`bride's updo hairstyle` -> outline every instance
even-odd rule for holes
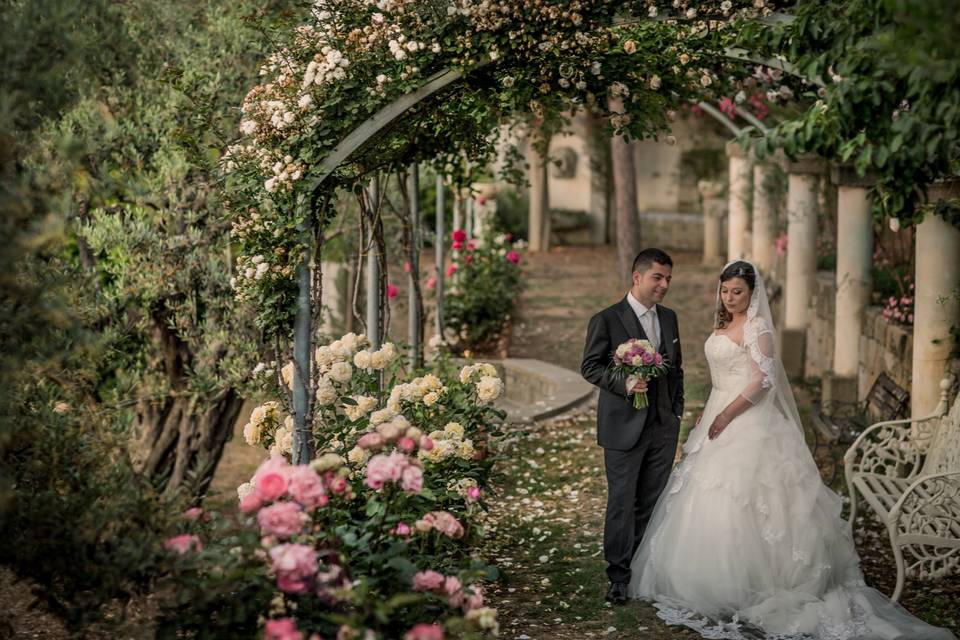
[[[735,261],[730,264],[720,273],[718,289],[716,319],[716,329],[722,329],[726,327],[732,319],[732,314],[726,310],[719,295],[719,286],[735,278],[740,278],[744,280],[752,294],[756,285],[756,273],[753,267],[750,263],[743,261]]]

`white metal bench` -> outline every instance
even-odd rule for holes
[[[936,578],[957,572],[960,567],[960,395],[948,412],[948,396],[953,379],[945,379],[940,383],[941,397],[933,415],[921,418],[885,421],[870,426],[861,434],[847,451],[844,458],[846,477],[851,502],[850,523],[855,524],[858,492],[886,524],[897,567],[897,584],[891,600],[897,601],[900,597],[906,577]]]

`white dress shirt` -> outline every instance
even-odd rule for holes
[[[633,310],[637,316],[649,342],[658,350],[660,345],[659,324],[657,316],[656,303],[648,309],[632,295],[632,291],[627,293],[627,300]]]

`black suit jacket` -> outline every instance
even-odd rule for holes
[[[636,446],[647,422],[648,409],[633,409],[633,397],[625,392],[625,378],[614,379],[610,368],[614,350],[629,339],[643,339],[647,338],[635,313],[624,296],[621,301],[597,313],[589,321],[581,367],[581,376],[600,389],[597,420],[599,445],[605,448],[626,451]],[[648,392],[650,404],[657,402],[657,417],[663,425],[679,428],[684,403],[683,386],[682,353],[676,314],[670,309],[658,304],[657,311],[660,328],[660,350],[669,364],[669,372],[656,380],[656,394]]]

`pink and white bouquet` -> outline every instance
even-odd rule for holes
[[[612,366],[613,375],[617,378],[627,376],[629,381],[634,377],[644,380],[660,377],[668,371],[668,364],[664,358],[653,346],[648,340],[631,339],[618,346],[613,355]],[[634,396],[633,406],[637,409],[648,408],[648,400],[646,392],[636,392]]]

